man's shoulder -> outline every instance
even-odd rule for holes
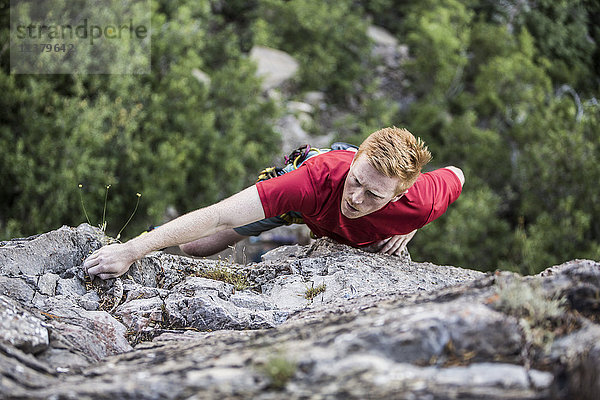
[[[450,170],[446,168],[441,168],[421,174],[413,186],[411,187],[406,195],[407,200],[426,206],[433,205],[441,201],[446,203],[450,197],[452,202],[460,195],[461,189],[460,181],[456,175]]]
[[[311,178],[318,180],[335,180],[344,179],[348,172],[355,153],[351,151],[343,150],[333,150],[328,152],[315,156],[307,160],[303,165],[309,169]]]
[[[347,165],[348,169],[353,158],[356,153],[354,151],[344,150],[331,150],[312,157],[305,162],[305,164],[321,164],[333,167],[342,167]]]

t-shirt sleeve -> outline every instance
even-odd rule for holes
[[[295,211],[308,214],[314,214],[316,207],[316,197],[315,192],[310,174],[310,170],[307,166],[303,166],[295,170],[274,178],[259,182],[256,184],[266,218],[277,216],[289,211]]]
[[[433,221],[445,213],[449,205],[455,201],[460,196],[462,189],[461,182],[454,172],[447,168],[443,168],[427,173],[427,176],[433,192],[433,200],[432,209],[425,223],[426,224]]]

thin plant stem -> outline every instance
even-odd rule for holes
[[[106,187],[104,203],[103,212],[101,229],[104,231],[106,230],[106,218],[105,220],[107,202],[108,192],[111,185],[107,185]]]
[[[79,189],[79,194],[81,205],[85,215],[87,221],[90,226],[91,224],[91,223],[85,207],[82,195],[82,184],[80,184],[78,185]]]
[[[125,228],[131,220],[135,214],[137,210],[139,203],[141,195],[140,193],[136,193],[137,199],[137,201],[134,209],[132,213],[129,218],[121,229],[116,237],[116,240],[119,240],[120,238],[121,233]]]

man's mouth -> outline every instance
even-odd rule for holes
[[[357,212],[359,212],[359,210],[351,205],[346,199],[346,204],[348,208],[352,211]]]

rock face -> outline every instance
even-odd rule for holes
[[[80,267],[86,256],[109,240],[98,231],[84,224],[77,228],[66,227],[39,236],[0,243],[0,398],[134,398],[138,399],[273,398],[528,399],[558,398],[596,399],[600,394],[600,328],[597,324],[600,307],[600,263],[580,259],[547,269],[540,275],[526,278],[510,273],[485,274],[459,268],[412,262],[409,257],[378,256],[320,239],[311,246],[286,246],[266,254],[263,262],[247,266],[155,253],[134,264],[126,275],[118,279],[90,282]]]

